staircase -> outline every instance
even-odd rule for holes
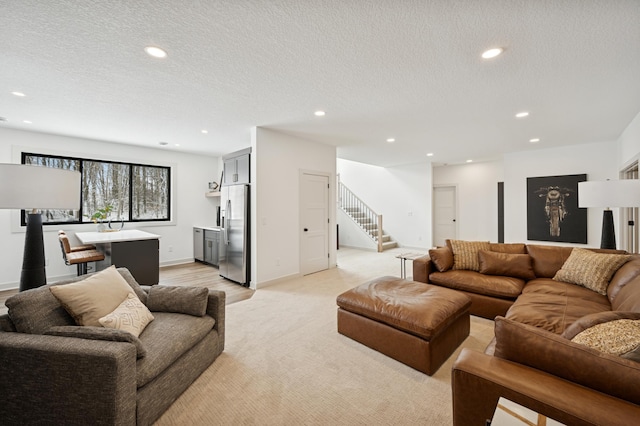
[[[384,233],[382,226],[382,215],[377,214],[363,202],[349,189],[341,182],[338,183],[339,193],[339,206],[377,245],[378,252],[397,247],[397,243],[388,235]]]

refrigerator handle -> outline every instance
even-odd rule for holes
[[[225,229],[225,240],[226,240],[225,244],[228,245],[230,241],[229,238],[229,229],[228,229],[231,224],[231,220],[228,220]],[[231,218],[231,200],[227,200],[227,208],[226,217]]]

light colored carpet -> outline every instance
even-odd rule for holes
[[[258,290],[251,299],[227,306],[226,341],[225,351],[170,408],[158,421],[157,425],[398,425],[447,425],[452,423],[450,380],[451,365],[460,349],[431,377],[417,371],[337,333],[335,300],[338,294],[367,280],[382,275],[399,275],[399,260],[394,257],[398,252],[360,253],[341,249],[340,267]],[[482,351],[493,337],[493,322],[472,317],[471,334],[462,345]]]

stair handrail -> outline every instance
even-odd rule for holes
[[[361,224],[360,226],[366,233],[371,238],[377,243],[377,251],[382,253],[382,215],[378,214],[363,201],[358,196],[339,180],[338,181],[338,203],[341,209],[351,217],[353,218],[349,211],[349,210],[358,209],[360,213],[363,213],[365,218],[370,220],[368,222],[377,225],[377,230],[375,237],[371,231],[366,229]]]

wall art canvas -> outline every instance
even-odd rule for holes
[[[561,242],[587,244],[587,208],[578,208],[578,182],[586,181],[586,173],[576,175],[570,175],[527,178],[527,240]]]

